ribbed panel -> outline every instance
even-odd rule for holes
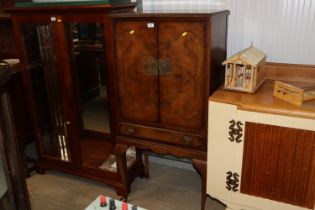
[[[267,61],[272,62],[284,63],[305,64],[315,65],[315,2],[312,0],[142,0],[142,4],[144,10],[161,9],[173,10],[184,9],[192,10],[193,8],[199,10],[210,9],[229,9],[231,13],[229,24],[228,45],[228,56],[229,56],[247,47],[253,42],[255,46],[267,53]]]
[[[257,196],[287,203],[312,209],[315,201],[315,132],[276,126],[260,124],[246,122],[243,158],[243,163],[241,179],[241,193]]]

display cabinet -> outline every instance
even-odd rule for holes
[[[12,112],[11,97],[8,91],[8,84],[11,77],[11,73],[7,66],[0,64],[0,210],[30,210],[30,206],[22,164],[20,153],[19,144],[16,133],[15,127],[15,123]]]
[[[112,14],[113,23],[115,50],[115,79],[117,95],[116,110],[116,124],[117,134],[116,155],[120,171],[126,171],[125,152],[130,145],[138,148],[155,152],[159,154],[168,154],[180,157],[190,158],[202,177],[203,194],[201,208],[204,208],[205,196],[206,163],[207,145],[207,132],[208,96],[223,82],[224,70],[221,63],[226,57],[226,40],[228,11],[206,12],[197,13],[193,11],[186,13],[182,11],[174,11],[174,13],[166,13],[162,11],[152,11],[141,13]],[[122,173],[125,182],[129,182],[127,174]]]
[[[0,5],[0,62],[9,67],[10,71],[12,75],[9,85],[10,86],[9,91],[10,92],[14,119],[15,119],[17,139],[19,143],[21,151],[21,156],[23,160],[25,160],[24,149],[24,145],[25,145],[33,141],[32,133],[27,108],[25,104],[25,95],[24,90],[22,86],[22,82],[21,69],[19,68],[18,51],[15,43],[12,22],[12,18],[10,14],[4,12],[1,7],[7,7],[12,6],[15,2],[7,1],[1,1],[5,4]],[[25,171],[28,176],[30,171],[28,167],[26,167],[26,161],[23,161]]]
[[[290,104],[277,98],[273,97],[273,80],[267,80],[255,94],[239,93],[220,89],[210,97],[209,108],[208,166],[207,173],[207,194],[221,201],[227,205],[227,209],[237,210],[244,209],[255,209],[268,210],[272,209],[283,210],[298,210],[315,209],[315,112],[315,100],[306,101],[301,108]]]
[[[109,167],[105,167],[114,152],[114,138],[113,119],[111,113],[115,108],[113,101],[114,94],[112,82],[107,79],[112,73],[112,54],[111,33],[108,13],[129,10],[133,9],[135,5],[131,3],[124,4],[78,5],[69,5],[57,6],[51,5],[31,7],[27,4],[9,9],[12,14],[17,46],[20,52],[24,88],[27,94],[27,100],[30,110],[33,130],[36,138],[37,151],[39,158],[37,165],[38,172],[42,172],[46,169],[55,169],[97,180],[114,186],[118,194],[122,195],[125,188],[117,171],[108,170]],[[137,155],[137,160],[128,168],[133,172],[129,179],[143,175],[143,165],[141,159],[141,155]]]

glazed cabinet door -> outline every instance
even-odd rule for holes
[[[158,76],[157,75],[157,30],[154,22],[142,21],[118,21],[115,25],[116,58],[119,62],[116,63],[119,99],[119,113],[121,121],[142,122],[144,123],[157,122],[159,118]]]
[[[164,21],[159,22],[159,57],[158,61],[159,65],[160,105],[160,120],[163,124],[193,129],[202,129],[204,126],[205,107],[207,104],[207,84],[208,72],[205,67],[206,63],[206,22]]]
[[[71,124],[74,132],[72,137],[75,141],[73,146],[80,162],[80,167],[99,170],[104,169],[103,164],[108,158],[113,151],[114,142],[112,141],[111,122],[111,88],[108,84],[108,70],[106,60],[106,42],[105,27],[108,27],[100,17],[94,16],[88,19],[84,16],[80,17],[76,15],[69,15],[62,18],[65,41],[65,48],[62,52],[64,53],[63,58],[66,64],[63,70],[68,79],[70,97],[68,104],[72,104],[71,109],[67,111],[72,115],[72,120]]]
[[[58,45],[54,43],[60,43],[59,33],[57,21],[59,17],[42,16],[39,21],[34,22],[30,21],[26,18],[20,17],[19,32],[21,34],[22,48],[25,52],[22,60],[23,66],[23,78],[28,96],[31,105],[33,122],[36,133],[38,150],[42,157],[65,162],[72,162],[72,157],[70,153],[68,129],[70,125],[69,117],[65,110],[69,109],[67,103],[67,97],[65,89],[65,78],[61,71],[62,65]]]

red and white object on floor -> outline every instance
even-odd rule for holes
[[[103,195],[100,195],[88,206],[84,209],[87,210],[148,210],[137,206],[111,198]]]

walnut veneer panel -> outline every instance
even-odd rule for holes
[[[288,103],[280,99],[273,97],[274,80],[266,80],[258,90],[255,94],[251,94],[234,91],[225,90],[221,88],[214,93],[210,98],[211,101],[215,101],[230,104],[237,105],[238,109],[250,111],[259,112],[289,116],[296,117],[315,119],[315,99],[303,103],[302,107],[298,107],[294,105]]]
[[[121,21],[116,24],[115,32],[116,40],[116,56],[119,61],[117,64],[117,75],[120,106],[120,115],[123,119],[127,119],[133,121],[137,121],[154,122],[158,121],[159,115],[158,108],[159,104],[158,97],[158,78],[155,71],[154,61],[157,56],[157,31],[153,28],[147,28],[147,21]],[[149,66],[152,71],[151,72],[147,72],[146,68],[148,68]]]
[[[304,130],[246,122],[243,159],[241,190],[242,193],[270,199],[313,209],[315,201],[315,132]]]
[[[191,128],[201,129],[203,127],[204,103],[206,92],[207,71],[205,68],[205,57],[206,53],[205,42],[206,34],[205,36],[206,22],[166,21],[159,23],[159,59],[163,61],[165,59],[169,61],[170,68],[170,72],[164,75],[160,74],[160,113],[161,123]]]

